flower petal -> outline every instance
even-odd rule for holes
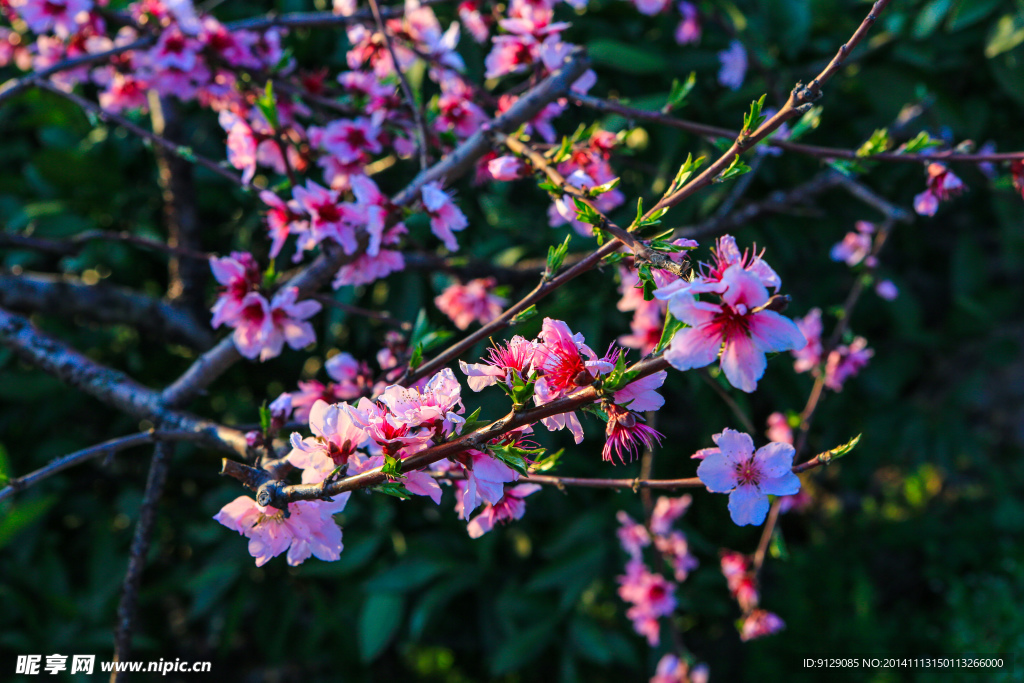
[[[712,363],[717,358],[722,340],[721,336],[713,329],[708,326],[700,326],[680,330],[675,334],[669,347],[664,354],[665,359],[675,368],[679,370],[687,370],[706,366]]]
[[[771,353],[803,349],[807,344],[807,340],[797,325],[791,320],[774,311],[764,310],[749,316],[749,330],[755,344],[762,352]]]
[[[764,352],[760,351],[750,337],[741,334],[734,336],[726,341],[721,360],[721,367],[730,383],[735,387],[747,393],[753,392],[756,388],[758,380],[762,377],[766,368],[766,360]]]
[[[736,488],[730,495],[728,507],[732,520],[738,525],[760,525],[765,521],[769,508],[768,498],[756,486],[747,484]]]
[[[772,442],[756,450],[754,457],[759,469],[766,477],[773,478],[780,477],[791,471],[795,450],[792,445],[782,442]]]
[[[717,493],[726,493],[734,489],[737,483],[737,476],[732,463],[726,458],[719,454],[711,454],[704,458],[697,470],[697,476],[710,492]]]

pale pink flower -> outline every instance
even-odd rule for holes
[[[328,359],[324,365],[326,372],[336,383],[334,387],[335,393],[346,400],[357,398],[364,392],[371,379],[370,370],[366,363],[357,361],[350,353],[341,352]]]
[[[242,180],[246,183],[251,182],[256,170],[258,141],[252,127],[241,117],[227,110],[222,110],[219,115],[219,125],[228,132],[227,140],[228,162],[235,168],[243,171]]]
[[[459,18],[463,24],[477,43],[485,43],[489,36],[489,29],[486,18],[480,11],[478,4],[475,0],[465,0],[458,5],[458,10]]]
[[[896,285],[890,280],[886,279],[878,282],[875,286],[875,293],[881,298],[887,301],[895,300],[899,295],[899,291]]]
[[[662,386],[667,377],[667,371],[660,371],[634,381],[627,385],[622,389],[615,392],[613,397],[616,404],[636,412],[657,411],[664,405],[664,398],[657,390]]]
[[[727,49],[718,53],[721,66],[718,76],[718,80],[721,85],[735,91],[739,89],[744,81],[748,64],[746,50],[740,41],[733,39]]]
[[[767,419],[768,428],[766,435],[769,441],[793,444],[793,432],[786,416],[779,412],[773,412]]]
[[[753,441],[749,435],[727,428],[722,433],[712,436],[718,448],[705,450],[705,456],[698,468],[697,475],[711,493],[730,493],[729,512],[736,525],[759,525],[764,522],[769,506],[768,495],[794,495],[800,488],[800,480],[791,470],[795,453],[793,446],[779,442],[772,442],[754,451]]]
[[[759,609],[753,611],[744,618],[740,631],[741,640],[745,642],[751,640],[774,634],[784,629],[786,624],[776,614]]]
[[[830,255],[833,261],[845,262],[849,266],[854,266],[861,262],[870,254],[872,246],[872,234],[875,226],[865,221],[858,221],[856,225],[857,230],[848,232],[842,241],[833,246]]]
[[[369,284],[394,272],[398,272],[405,269],[405,261],[401,252],[394,249],[387,249],[383,248],[374,256],[364,253],[360,255],[353,261],[341,267],[332,283],[333,288],[337,289],[343,286]],[[398,244],[402,235],[408,232],[403,224],[399,223],[386,231],[382,237],[382,245],[392,246]]]
[[[466,330],[472,322],[477,321],[483,324],[487,324],[499,316],[508,300],[491,293],[496,284],[495,278],[478,278],[465,283],[453,283],[434,299],[439,310],[450,318],[458,329]]]
[[[821,318],[821,309],[813,308],[802,318],[794,321],[806,339],[806,344],[800,348],[790,351],[796,359],[794,363],[794,370],[798,373],[816,369],[820,363],[823,350],[821,336],[823,329]]]
[[[385,390],[378,400],[389,409],[397,422],[413,428],[426,427],[438,437],[446,437],[458,432],[465,421],[460,415],[465,410],[461,398],[461,386],[450,368],[444,368],[433,376],[421,390],[392,385]]]
[[[528,340],[517,334],[503,346],[499,343],[488,349],[488,356],[481,364],[468,364],[464,361],[460,361],[460,368],[467,377],[467,383],[472,390],[477,392],[502,380],[511,388],[515,376],[525,380],[534,357],[536,342]]]
[[[469,522],[467,528],[470,537],[475,539],[492,530],[495,524],[521,519],[525,512],[525,498],[541,489],[539,484],[520,484],[507,490],[504,495],[498,503],[484,507],[481,513]]]
[[[312,407],[317,401],[323,401],[327,403],[334,403],[340,399],[355,398],[351,396],[339,396],[334,389],[336,385],[326,385],[316,380],[299,380],[297,384],[297,390],[291,393],[295,419],[299,421],[307,421]]]
[[[634,559],[640,558],[643,548],[649,546],[651,542],[651,537],[646,527],[632,519],[625,511],[619,510],[616,515],[619,525],[616,534],[622,549]]]
[[[616,578],[619,584],[618,593],[622,601],[633,604],[627,612],[627,617],[633,621],[634,629],[640,634],[645,636],[652,647],[659,643],[660,633],[658,618],[671,615],[677,604],[674,595],[675,585],[658,574],[650,572],[640,559],[631,559],[626,566],[626,574]]]
[[[93,6],[92,0],[10,0],[10,5],[21,17],[33,32],[41,35],[52,31],[62,38],[66,38],[77,30],[79,22],[79,15],[90,11]]]
[[[270,507],[261,507],[251,498],[242,495],[226,505],[214,516],[215,520],[249,539],[248,550],[256,560],[256,566],[261,567],[272,558],[286,551],[288,564],[294,567],[312,556],[325,561],[337,561],[343,548],[341,528],[334,522],[332,515],[342,510],[350,494],[346,493],[336,497],[332,503],[317,501],[296,501],[288,504],[288,516],[281,510]]]
[[[292,433],[290,442],[294,450],[288,456],[293,465],[300,468],[308,467],[307,463],[311,454],[318,454],[327,458],[335,467],[347,464],[349,459],[368,439],[366,432],[353,422],[349,413],[343,409],[345,404],[329,404],[325,401],[317,400],[309,411],[309,426],[313,436],[302,439],[298,433]]]
[[[462,503],[459,512],[460,519],[468,519],[471,513],[480,505],[486,503],[497,505],[505,495],[505,484],[517,481],[520,476],[517,472],[489,454],[471,449],[456,457],[466,477],[464,486],[460,490]]]
[[[442,190],[440,182],[434,181],[424,185],[421,189],[423,205],[429,215],[432,232],[440,239],[450,251],[457,251],[459,246],[452,231],[462,231],[469,225],[466,217],[454,203],[449,195]]]
[[[730,383],[745,392],[752,392],[766,369],[766,354],[805,347],[806,339],[794,322],[765,307],[769,300],[767,291],[759,278],[738,264],[728,267],[717,285],[705,285],[704,292],[715,286],[721,294],[722,304],[715,304],[696,300],[691,293],[697,289],[668,292],[669,308],[675,317],[690,326],[677,332],[664,356],[675,368],[682,370],[703,367],[715,361],[721,352],[721,367]],[[665,297],[664,290],[657,290],[656,296]]]
[[[525,164],[517,157],[505,155],[491,160],[487,165],[487,169],[493,178],[498,181],[510,181],[519,179],[527,175]]]
[[[675,498],[659,496],[652,513],[650,522],[651,530],[654,534],[663,535],[669,533],[673,524],[687,511],[692,503],[692,496],[687,494]]]
[[[685,580],[691,572],[699,566],[699,562],[695,556],[690,553],[687,539],[684,534],[678,531],[672,531],[667,534],[655,536],[654,541],[656,549],[661,553],[672,569],[675,580],[680,582]]]
[[[262,275],[255,259],[248,252],[233,252],[227,257],[212,257],[210,261],[211,269],[215,279],[222,287],[217,301],[211,310],[213,314],[211,324],[215,329],[226,323],[231,327],[235,324],[242,312],[245,295],[258,289],[262,280]]]
[[[855,376],[868,362],[874,354],[874,350],[867,348],[867,340],[862,337],[857,337],[848,345],[842,345],[831,351],[826,362],[825,373],[825,386],[835,391],[841,391],[844,384],[849,378]]]

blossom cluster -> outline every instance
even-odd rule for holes
[[[781,618],[774,614],[758,607],[760,596],[757,586],[756,572],[747,556],[733,551],[722,550],[720,564],[722,573],[726,579],[731,596],[737,601],[744,615],[739,625],[741,640],[747,641],[771,635],[782,630],[786,626]]]
[[[657,645],[660,639],[660,618],[670,616],[676,608],[675,590],[676,584],[666,579],[659,573],[650,571],[643,559],[643,549],[653,545],[673,572],[675,581],[682,582],[699,563],[690,552],[685,534],[671,528],[692,504],[692,496],[685,495],[677,498],[660,497],[653,509],[648,527],[636,522],[623,510],[617,516],[620,526],[616,532],[621,546],[629,557],[626,567],[626,573],[618,578],[620,598],[631,605],[626,612],[637,633],[646,637],[651,645]]]

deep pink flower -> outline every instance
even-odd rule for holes
[[[491,293],[496,284],[495,278],[478,278],[465,283],[453,283],[434,299],[439,310],[451,319],[459,330],[466,330],[472,322],[477,321],[483,324],[487,324],[499,316],[508,300]]]
[[[727,428],[722,433],[712,436],[718,448],[704,450],[704,458],[697,470],[697,475],[711,493],[730,493],[729,512],[736,525],[759,525],[763,523],[769,508],[768,495],[794,495],[800,488],[800,480],[791,470],[795,453],[793,446],[779,442],[772,442],[754,451],[753,441],[749,435]]]
[[[928,165],[926,169],[927,179],[927,187],[925,191],[915,196],[914,208],[917,214],[931,216],[935,214],[941,201],[945,201],[961,193],[965,188],[963,182],[944,165],[940,163],[934,162]]]
[[[460,368],[467,377],[467,384],[475,393],[502,380],[511,388],[515,376],[525,380],[534,357],[536,342],[530,341],[519,335],[515,335],[503,347],[500,343],[488,348],[488,356],[483,363],[471,364],[460,361]]]
[[[475,0],[465,0],[458,5],[458,10],[459,18],[463,24],[477,43],[485,43],[489,36],[489,28],[487,24],[487,18],[480,11],[478,4]]]
[[[306,243],[300,243],[300,249],[309,249],[323,240],[329,238],[341,244],[346,254],[354,254],[359,247],[355,230],[349,221],[346,209],[339,200],[337,192],[323,187],[311,180],[307,180],[306,185],[293,187],[293,196],[297,205],[310,216],[310,240]]]
[[[619,461],[624,464],[636,458],[640,450],[653,448],[655,440],[660,444],[663,435],[644,424],[642,416],[630,410],[624,409],[614,404],[608,404],[606,408],[608,419],[606,426],[606,442],[602,451],[603,461],[614,462],[614,457],[618,457]]]
[[[690,2],[682,1],[677,6],[682,18],[676,30],[675,35],[676,42],[681,45],[686,45],[698,43],[701,39],[702,29],[697,9],[695,5]]]
[[[34,33],[43,34],[53,31],[60,37],[65,38],[76,31],[79,23],[78,18],[81,13],[90,11],[93,6],[92,0],[10,0],[10,7],[16,11]]]
[[[311,300],[296,302],[298,287],[289,287],[278,292],[270,303],[258,292],[249,292],[242,301],[242,309],[235,324],[234,341],[240,353],[250,359],[258,357],[262,362],[280,354],[286,341],[292,349],[300,349],[316,341],[316,336],[312,327],[306,320],[321,310],[321,304]]]
[[[367,117],[360,117],[353,120],[342,119],[333,121],[324,128],[319,138],[319,146],[338,158],[343,163],[351,163],[364,159],[366,154],[376,154],[382,151],[380,122]]]
[[[350,494],[346,493],[334,498],[334,502],[312,501],[299,501],[288,504],[288,516],[280,509],[259,506],[251,497],[241,496],[224,506],[214,517],[218,522],[248,538],[248,550],[256,560],[256,566],[261,567],[272,558],[286,551],[288,563],[293,566],[300,564],[311,556],[326,561],[338,560],[343,549],[341,528],[334,522],[332,515],[342,510]]]
[[[763,307],[770,301],[767,291],[759,278],[738,264],[727,267],[718,285],[706,285],[704,292],[715,286],[721,294],[722,304],[715,304],[695,300],[692,293],[701,290],[696,287],[686,290],[656,290],[656,296],[669,298],[669,308],[675,317],[690,326],[677,332],[664,356],[675,368],[682,370],[703,367],[715,361],[721,352],[721,367],[730,383],[745,392],[752,392],[766,369],[766,354],[805,347],[806,339],[794,322],[773,311]]]
[[[293,200],[286,202],[272,192],[264,190],[260,192],[260,199],[270,208],[266,214],[268,230],[272,242],[270,250],[270,259],[275,258],[280,252],[289,234],[305,232],[308,228],[308,221],[302,220],[301,209],[297,202]]]
[[[388,387],[378,400],[389,409],[398,424],[403,424],[413,428],[426,427],[438,437],[446,437],[458,432],[465,421],[460,415],[465,410],[461,398],[461,386],[450,368],[444,368],[432,377],[421,390],[393,385]]]
[[[650,572],[640,559],[631,559],[626,566],[626,574],[616,578],[619,584],[618,593],[622,601],[633,604],[627,612],[627,617],[633,621],[634,629],[640,634],[645,636],[651,646],[656,646],[660,639],[660,629],[658,618],[672,614],[677,604],[674,595],[675,585],[658,574]]]
[[[492,530],[496,523],[506,523],[511,520],[521,519],[525,512],[525,498],[541,489],[539,484],[520,484],[505,491],[504,495],[498,503],[485,506],[481,513],[469,522],[467,529],[470,537],[475,539]]]
[[[706,664],[698,664],[691,669],[687,663],[681,660],[675,655],[670,653],[664,655],[659,661],[656,669],[655,676],[651,678],[649,683],[708,683],[709,677],[709,671]]]
[[[465,216],[453,202],[450,196],[444,192],[439,182],[434,181],[424,185],[421,189],[422,202],[425,209],[429,215],[432,232],[440,239],[450,251],[458,251],[459,245],[452,231],[462,231],[469,225]]]
[[[418,428],[400,420],[382,403],[376,403],[363,396],[355,407],[346,404],[343,408],[350,416],[353,422],[367,433],[372,441],[386,454],[397,458],[420,450],[432,441],[430,430]]]

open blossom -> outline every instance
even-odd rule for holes
[[[314,453],[325,457],[332,467],[346,465],[349,459],[368,439],[366,432],[353,422],[349,413],[343,409],[343,404],[330,404],[320,399],[311,407],[309,415],[309,426],[314,436],[303,439],[296,432],[291,435],[291,443],[293,450],[289,455],[292,464],[301,468],[309,467],[309,456]]]
[[[211,326],[216,329],[223,324],[234,325],[242,313],[243,301],[247,294],[258,289],[263,277],[254,256],[246,252],[232,252],[230,256],[210,259],[210,266],[215,279],[222,287],[219,297],[212,310]]]
[[[463,284],[455,282],[434,299],[438,309],[450,318],[458,329],[465,331],[474,320],[486,325],[499,316],[507,302],[505,298],[490,293],[496,284],[495,278],[478,278]]]
[[[793,432],[786,416],[779,412],[773,412],[767,419],[768,428],[766,435],[770,441],[793,444]]]
[[[517,334],[503,345],[499,344],[488,348],[488,356],[481,364],[468,364],[464,361],[460,361],[460,367],[463,373],[467,375],[467,383],[472,390],[477,392],[500,381],[511,387],[516,376],[525,381],[534,356],[537,342],[528,340]]]
[[[821,318],[821,309],[813,308],[802,318],[794,321],[806,339],[806,344],[791,351],[796,360],[794,364],[794,370],[799,373],[805,372],[817,368],[820,362],[823,351],[821,336],[823,330]]]
[[[505,484],[517,481],[520,474],[496,458],[482,451],[471,449],[455,457],[461,466],[466,478],[464,484],[459,489],[461,504],[459,508],[460,519],[468,519],[471,513],[481,504],[497,505],[505,495]]]
[[[627,563],[625,575],[616,578],[619,584],[618,593],[622,600],[633,605],[627,611],[627,616],[632,622],[637,633],[646,637],[651,646],[658,645],[660,638],[660,629],[658,618],[672,614],[677,604],[674,594],[675,586],[659,574],[650,572],[640,559],[632,559]]]
[[[650,524],[652,532],[659,535],[668,534],[672,526],[689,508],[692,503],[692,495],[687,494],[674,498],[664,496],[659,496],[651,516]]]
[[[682,370],[703,367],[715,361],[721,352],[721,367],[730,383],[745,392],[752,392],[766,369],[766,353],[778,352],[801,348],[806,345],[805,337],[791,320],[765,307],[770,301],[767,291],[759,278],[738,264],[732,264],[724,272],[720,283],[684,290],[666,288],[657,290],[655,296],[669,299],[669,308],[675,317],[691,326],[677,331],[664,355],[673,367]],[[721,293],[721,304],[698,301],[693,296],[693,291],[717,291]]]
[[[846,380],[856,375],[868,362],[874,354],[873,350],[867,347],[867,340],[862,337],[857,337],[848,345],[841,345],[829,353],[825,369],[825,386],[835,391],[841,391]]]
[[[748,64],[746,50],[740,41],[734,39],[727,49],[718,53],[721,66],[718,76],[718,80],[721,85],[732,90],[738,90],[744,81]]]
[[[690,553],[688,542],[684,534],[678,531],[672,531],[667,534],[655,536],[654,540],[655,546],[672,569],[674,577],[677,581],[683,581],[688,577],[689,573],[699,566],[699,562],[695,556]]]
[[[427,426],[439,436],[448,436],[459,431],[465,420],[459,415],[465,411],[461,398],[461,386],[450,368],[444,368],[432,377],[421,390],[392,385],[385,390],[378,400],[385,405],[400,423],[413,427]]]
[[[507,155],[494,158],[489,161],[487,165],[487,169],[495,181],[511,181],[524,177],[529,173],[526,165],[523,161],[516,157]]]
[[[321,304],[311,300],[296,302],[298,287],[287,287],[278,292],[269,303],[259,292],[250,292],[241,301],[242,309],[235,324],[234,341],[240,353],[250,359],[258,357],[262,362],[280,354],[286,342],[292,349],[300,349],[317,340],[311,324],[305,321],[321,310]]]
[[[963,182],[944,165],[940,163],[934,162],[928,165],[926,170],[927,178],[927,187],[925,191],[915,196],[914,203],[914,210],[921,215],[932,216],[937,212],[939,203],[959,194],[966,188]]]
[[[748,613],[757,607],[760,597],[757,587],[756,576],[748,557],[732,550],[722,550],[720,558],[720,565],[722,573],[726,580],[731,595],[737,602],[744,613]]]
[[[335,383],[334,393],[346,400],[357,398],[362,394],[369,384],[371,379],[370,370],[366,363],[357,361],[352,355],[346,352],[341,352],[328,359],[324,365],[325,370]]]
[[[708,683],[709,677],[709,670],[706,664],[698,664],[691,669],[687,663],[679,659],[676,655],[670,653],[665,655],[659,660],[654,677],[651,678],[649,683]]]
[[[34,33],[43,34],[53,31],[60,37],[65,38],[76,31],[79,23],[78,19],[81,13],[88,13],[93,7],[93,0],[10,0],[10,5],[21,17]]]
[[[753,441],[749,435],[727,428],[722,433],[712,436],[718,448],[703,450],[704,457],[697,471],[697,475],[711,493],[730,493],[729,512],[736,525],[759,525],[764,522],[769,508],[768,495],[794,495],[800,488],[800,479],[791,471],[795,449],[789,444],[774,441],[754,451]]]
[[[288,564],[294,566],[300,564],[311,556],[326,561],[337,561],[343,548],[341,528],[334,521],[332,515],[342,510],[350,494],[335,497],[334,502],[312,501],[297,501],[288,504],[289,516],[285,516],[284,511],[269,507],[261,507],[249,496],[241,496],[224,506],[214,517],[216,521],[248,538],[248,550],[256,560],[256,566],[261,567],[272,558],[286,551]]]
[[[855,266],[869,256],[872,246],[872,235],[875,227],[867,221],[856,221],[856,231],[848,232],[842,241],[833,246],[830,255],[833,261],[845,262],[849,266]]]
[[[521,519],[525,512],[525,498],[541,489],[539,484],[520,484],[505,491],[504,496],[495,504],[485,506],[481,513],[470,521],[467,528],[471,538],[478,538],[493,529],[496,524]]]
[[[454,203],[449,195],[443,191],[439,182],[435,181],[424,185],[421,189],[423,205],[429,215],[432,232],[440,239],[450,251],[457,251],[459,246],[453,232],[463,230],[468,226],[468,222],[464,214]]]

